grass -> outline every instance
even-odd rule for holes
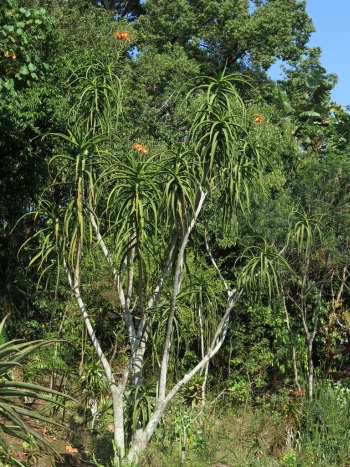
[[[227,463],[235,467],[250,466],[279,466],[278,458],[282,456],[285,441],[283,421],[280,415],[270,413],[262,409],[245,409],[241,407],[228,409],[227,407],[221,409],[221,413],[213,413],[207,414],[193,427],[192,434],[188,439],[186,451],[186,459],[184,465],[194,467],[205,467],[217,462]],[[151,443],[141,462],[142,467],[180,467],[181,444],[180,439],[175,439],[168,436],[161,440],[156,440]]]
[[[313,466],[332,467],[350,467],[350,381],[334,384],[329,381],[320,379],[316,383],[313,402],[299,397],[291,390],[282,390],[277,393],[269,393],[251,403],[248,397],[246,404],[219,399],[215,404],[207,408],[202,415],[196,417],[201,408],[191,408],[180,395],[169,409],[163,421],[157,429],[147,450],[140,459],[140,467],[206,467],[219,462],[234,467],[309,467]],[[71,422],[75,424],[69,436],[75,436],[68,441],[83,450],[95,453],[96,459],[106,466],[113,454],[111,440],[111,410],[105,411],[93,436],[89,424],[85,425],[86,415],[82,408],[75,408]],[[185,460],[181,463],[184,424],[187,426]],[[291,443],[287,446],[287,429],[292,428]]]
[[[302,400],[287,393],[277,395],[273,400],[265,401],[257,406],[237,407],[224,404],[201,417],[192,425],[188,434],[185,463],[181,464],[181,425],[176,411],[170,412],[163,426],[159,428],[147,451],[141,460],[141,467],[179,467],[183,465],[193,467],[207,467],[217,462],[226,463],[234,467],[309,467],[313,466],[332,467],[350,467],[350,391],[333,384],[326,380],[317,382],[313,401]],[[292,420],[293,431],[292,444],[286,446],[288,421]]]

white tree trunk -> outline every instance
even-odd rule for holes
[[[122,397],[123,391],[118,390],[113,373],[112,369],[106,357],[105,356],[95,333],[85,306],[81,297],[80,290],[79,290],[77,277],[73,280],[67,264],[64,262],[64,266],[70,287],[74,295],[80,310],[87,330],[97,355],[102,365],[111,391],[114,420],[114,440],[120,449],[123,456],[125,455],[124,423]]]
[[[167,376],[168,366],[170,351],[173,329],[173,323],[176,309],[177,297],[180,291],[182,278],[184,256],[188,240],[203,206],[207,193],[201,189],[198,203],[195,214],[184,233],[182,239],[178,255],[175,269],[173,290],[166,330],[163,355],[159,376],[158,389],[158,397],[160,400],[164,399],[166,390]]]
[[[130,462],[137,461],[141,452],[146,449],[148,443],[163,415],[168,405],[182,387],[190,381],[193,376],[199,372],[220,349],[225,339],[228,327],[230,315],[232,309],[234,305],[241,296],[241,292],[235,294],[231,294],[229,298],[225,314],[218,326],[214,337],[207,353],[202,360],[169,391],[167,395],[164,394],[164,397],[158,397],[154,411],[145,429],[137,431],[132,442],[128,456]]]
[[[130,309],[130,300],[133,272],[129,272],[126,294],[123,289],[121,275],[117,273],[117,269],[98,229],[97,224],[91,212],[90,218],[99,244],[113,275],[115,284],[123,311],[125,328],[128,334],[131,350],[130,358],[121,379],[117,386],[111,367],[102,350],[94,331],[80,294],[78,278],[79,278],[79,260],[77,264],[73,281],[68,266],[64,264],[69,283],[79,306],[87,330],[97,355],[103,366],[110,388],[112,398],[114,421],[114,440],[121,452],[121,456],[125,457],[125,442],[123,404],[123,393],[131,370],[133,374],[133,381],[136,386],[142,383],[142,376],[143,360],[152,320],[148,315],[150,311],[159,301],[164,281],[171,269],[174,259],[174,254],[179,234],[178,229],[174,234],[169,249],[162,276],[152,294],[147,306],[143,311],[136,331]],[[128,459],[133,462],[146,447],[169,403],[183,386],[196,374],[204,368],[206,376],[208,371],[208,362],[220,349],[225,339],[228,327],[231,310],[243,291],[229,290],[228,286],[210,252],[211,260],[226,288],[228,299],[226,311],[216,330],[213,340],[199,363],[166,393],[168,364],[173,331],[173,325],[178,295],[181,289],[182,275],[185,251],[190,236],[202,207],[207,194],[200,189],[198,204],[194,217],[185,229],[181,240],[176,263],[173,290],[165,337],[163,355],[159,376],[158,395],[153,413],[145,429],[138,429],[135,433],[129,450]]]

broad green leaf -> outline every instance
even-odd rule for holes
[[[285,90],[284,90],[279,86],[277,88],[278,90],[278,94],[279,100],[283,115],[284,118],[291,117],[293,114],[293,110],[289,99],[287,94]]]

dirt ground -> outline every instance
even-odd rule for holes
[[[49,467],[53,465],[57,467],[72,466],[70,467],[93,465],[91,460],[86,453],[80,451],[75,447],[65,441],[67,433],[64,429],[56,426],[51,426],[42,421],[27,417],[22,417],[23,422],[32,430],[45,440],[53,449],[47,448],[47,454],[41,452],[35,442],[30,446],[26,446],[22,439],[15,438],[6,434],[6,441],[9,447],[10,454],[16,459],[25,465],[41,467]],[[40,412],[45,406],[45,401],[36,400],[29,404],[30,408]],[[0,416],[0,422],[6,426],[11,426],[11,422]],[[49,418],[48,414],[44,415]],[[59,453],[60,457],[56,454]]]

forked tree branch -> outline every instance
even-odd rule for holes
[[[73,293],[78,305],[87,330],[89,334],[90,338],[97,355],[101,362],[105,371],[109,385],[115,385],[115,381],[113,373],[110,365],[101,347],[98,339],[95,333],[87,311],[84,303],[81,296],[79,286],[79,282],[76,276],[73,280],[71,273],[67,264],[64,259],[63,265],[70,287]]]
[[[165,398],[168,365],[171,343],[171,338],[173,331],[173,323],[176,309],[177,299],[181,287],[183,267],[185,250],[191,233],[203,206],[207,193],[200,188],[199,193],[199,201],[194,215],[183,236],[177,258],[177,261],[175,269],[173,290],[168,317],[164,345],[163,357],[160,370],[158,388],[158,398],[161,400]]]
[[[228,304],[224,315],[217,328],[215,335],[209,348],[206,354],[202,360],[172,388],[164,398],[158,398],[154,411],[144,431],[137,432],[132,446],[129,453],[129,459],[131,460],[136,456],[140,449],[144,449],[149,441],[167,406],[184,385],[204,367],[207,363],[220,349],[225,339],[229,323],[231,310],[242,294],[239,293],[228,297]]]
[[[116,267],[106,245],[98,228],[94,215],[90,211],[90,220],[95,232],[98,243],[100,246],[107,262],[113,275],[114,282],[117,288],[118,293],[121,306],[123,310],[125,326],[128,333],[129,338],[130,342],[134,342],[136,334],[135,328],[133,323],[132,316],[126,304],[126,300],[124,292],[121,281],[121,278],[117,271]]]

